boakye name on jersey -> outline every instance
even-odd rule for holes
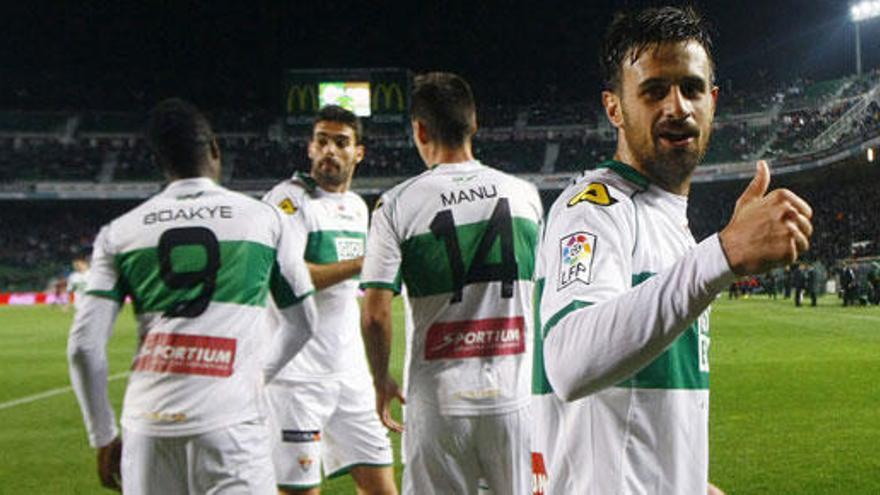
[[[534,253],[542,211],[539,197],[533,185],[473,161],[456,164],[441,164],[395,187],[380,198],[374,210],[361,287],[388,289],[399,293],[405,284],[412,307],[414,328],[410,355],[407,400],[435,404],[444,415],[512,412],[527,403],[530,318],[531,282],[534,266]]]
[[[96,240],[87,293],[121,302],[130,295],[138,322],[139,344],[125,396],[122,421],[126,429],[153,436],[172,436],[196,434],[261,417],[262,361],[265,332],[265,307],[270,290],[278,307],[290,307],[312,292],[311,281],[302,259],[285,255],[294,239],[283,224],[280,210],[238,193],[224,189],[205,177],[175,181],[159,194],[103,227]]]

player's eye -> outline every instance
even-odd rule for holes
[[[346,138],[337,138],[335,141],[336,146],[340,148],[344,148],[344,147],[348,146],[348,139]]]
[[[692,99],[697,97],[701,95],[704,91],[705,86],[702,82],[692,81],[685,81],[681,86],[682,95],[687,98]]]
[[[664,85],[651,85],[644,89],[642,93],[644,95],[651,100],[658,101],[663,99],[667,95],[669,91],[669,87]]]

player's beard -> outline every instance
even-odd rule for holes
[[[348,179],[347,169],[341,161],[332,157],[326,157],[314,164],[312,174],[319,183],[331,186],[339,186],[345,184]]]
[[[673,191],[680,190],[682,184],[688,182],[695,168],[703,161],[711,134],[711,126],[701,130],[695,123],[684,121],[673,121],[667,120],[658,123],[653,127],[650,134],[642,145],[630,146],[631,151],[651,180],[663,189]],[[661,142],[661,137],[672,133],[693,138],[693,142],[685,147],[668,147]]]

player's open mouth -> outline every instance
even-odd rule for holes
[[[676,148],[687,147],[696,140],[696,134],[689,132],[678,133],[676,132],[664,132],[659,134],[659,138],[665,145]]]

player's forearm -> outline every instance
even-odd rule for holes
[[[118,435],[114,413],[110,404],[108,393],[108,362],[106,354],[106,347],[119,306],[116,302],[86,295],[81,309],[77,313],[68,339],[68,359],[71,382],[80,406],[87,432],[90,445],[94,447],[101,447],[112,441]]]
[[[263,370],[265,383],[271,381],[286,364],[298,354],[317,330],[319,316],[313,296],[309,296],[300,302],[289,307],[279,310],[280,326],[274,335],[269,356]]]
[[[317,264],[307,263],[314,287],[318,290],[331,286],[360,274],[362,266],[363,257],[352,259],[329,264]]]
[[[375,384],[384,382],[388,375],[390,351],[392,342],[391,297],[393,297],[389,291],[379,291],[375,289],[367,289],[362,316],[362,335],[368,360]]]
[[[734,278],[716,235],[704,241],[663,272],[615,298],[577,310],[565,316],[554,326],[548,329],[544,343],[544,358],[549,381],[558,395],[566,400],[575,400],[622,381],[653,361],[708,307],[718,293],[728,285]]]

